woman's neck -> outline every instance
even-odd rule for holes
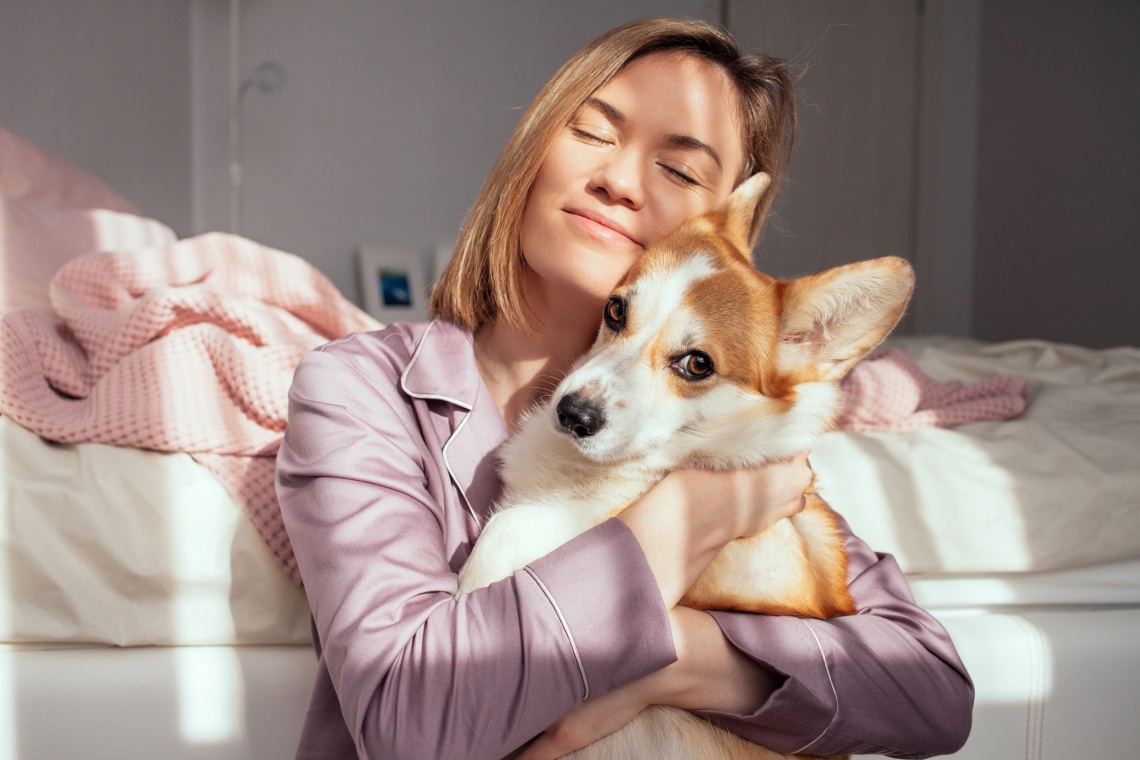
[[[550,320],[537,326],[534,334],[498,319],[484,325],[475,333],[475,355],[480,374],[510,431],[514,431],[528,409],[548,398],[576,360],[590,347],[596,333],[597,322],[574,329],[568,325],[559,325]]]

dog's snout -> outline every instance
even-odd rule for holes
[[[563,397],[559,402],[556,409],[558,421],[561,427],[576,438],[583,438],[591,436],[598,432],[606,422],[602,410],[577,393],[572,393]]]

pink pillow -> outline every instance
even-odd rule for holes
[[[27,307],[51,310],[48,294],[49,283],[58,269],[75,257],[98,251],[122,251],[163,245],[176,242],[176,234],[160,222],[131,214],[101,209],[66,209],[0,197],[0,314],[16,308]]]
[[[33,202],[57,208],[70,209],[104,209],[129,213],[138,213],[138,209],[100,180],[63,159],[0,127],[0,197]]]

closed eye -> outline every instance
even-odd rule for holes
[[[569,127],[573,135],[586,142],[598,145],[608,145],[613,144],[608,140],[592,132],[576,127]]]
[[[687,185],[691,185],[695,186],[700,184],[695,178],[684,172],[671,166],[661,164],[663,169],[677,180]]]

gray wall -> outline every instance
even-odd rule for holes
[[[182,236],[193,232],[191,192],[191,125],[189,4],[148,0],[52,0],[48,2],[0,0],[0,125],[69,160],[107,182],[148,214],[166,223]]]
[[[285,91],[269,98],[250,90],[242,101],[241,160],[244,169],[239,232],[258,241],[299,254],[316,263],[346,295],[358,296],[353,250],[362,243],[424,248],[454,240],[465,213],[522,112],[552,73],[576,50],[608,28],[649,15],[679,15],[715,19],[715,4],[697,0],[579,0],[575,2],[404,0],[344,0],[317,3],[310,0],[247,1],[242,4],[240,69],[247,73],[264,60],[280,64],[288,76]],[[197,228],[230,229],[227,160],[228,131],[227,104],[228,3],[197,0],[194,4],[195,97],[194,131],[202,140],[195,165]]]
[[[979,119],[977,249],[975,267],[974,333],[991,340],[1037,336],[1096,346],[1140,343],[1140,40],[1140,4],[1126,0],[1087,2],[1051,0],[1004,0],[985,4]]]

